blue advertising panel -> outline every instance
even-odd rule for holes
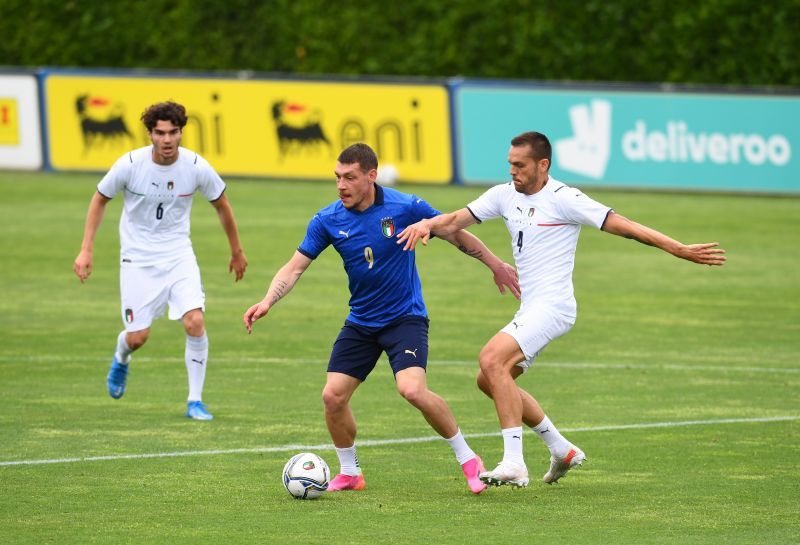
[[[720,190],[800,193],[800,130],[800,96],[683,93],[667,92],[537,89],[533,87],[508,87],[465,83],[455,87],[454,114],[458,172],[464,184],[496,184],[510,179],[506,159],[511,138],[522,132],[534,130],[547,134],[553,146],[552,176],[563,181],[583,185],[677,189]]]

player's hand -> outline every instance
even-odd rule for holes
[[[679,249],[677,256],[682,258],[699,264],[703,264],[711,266],[721,266],[726,262],[725,250],[719,247],[718,242],[709,243],[686,245]]]
[[[83,284],[88,279],[92,271],[92,253],[85,250],[82,250],[74,261],[73,270]]]
[[[423,245],[427,245],[430,237],[430,230],[427,226],[424,219],[421,221],[408,226],[397,235],[397,244],[403,244],[405,241],[404,251],[414,250],[418,242],[421,241]]]
[[[248,265],[248,262],[244,253],[243,250],[239,250],[239,251],[233,254],[230,261],[229,266],[229,272],[235,272],[235,282],[237,282],[243,278],[246,269]]]
[[[262,301],[252,306],[244,313],[243,318],[244,324],[248,333],[251,334],[253,325],[256,321],[264,316],[269,312],[270,306],[263,301]]]
[[[494,281],[498,288],[501,294],[505,294],[505,288],[508,287],[509,291],[519,300],[521,296],[521,293],[518,274],[515,268],[511,265],[502,261],[500,266],[493,270]]]

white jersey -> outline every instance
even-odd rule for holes
[[[550,177],[544,187],[532,196],[517,192],[512,183],[495,186],[467,206],[478,222],[497,217],[502,217],[512,237],[512,250],[519,275],[522,294],[522,311],[538,303],[543,303],[572,318],[576,316],[576,304],[573,291],[572,276],[577,243],[582,224],[601,228],[611,209],[589,198],[579,190],[568,186]]]
[[[166,166],[156,164],[152,159],[152,145],[128,152],[118,160],[97,186],[98,192],[109,199],[123,191],[124,206],[119,225],[121,249],[121,263],[132,266],[149,266],[169,263],[194,255],[190,239],[190,218],[193,195],[198,189],[210,202],[221,198],[226,186],[223,181],[206,160],[194,152],[181,147],[176,162]]]

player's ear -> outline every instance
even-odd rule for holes
[[[375,182],[377,178],[377,169],[371,169],[368,173],[368,177],[370,182]]]

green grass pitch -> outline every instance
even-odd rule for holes
[[[125,397],[112,401],[103,383],[120,323],[118,295],[118,199],[110,203],[96,243],[94,274],[83,286],[70,270],[80,244],[86,208],[99,175],[0,173],[0,508],[0,544],[172,543],[177,544],[334,543],[740,544],[800,542],[800,251],[800,199],[759,197],[586,191],[621,213],[687,242],[719,241],[729,254],[725,268],[708,268],[678,260],[652,248],[586,228],[581,235],[574,277],[580,314],[574,330],[551,345],[519,383],[538,398],[553,421],[588,454],[588,463],[553,487],[540,482],[549,454],[532,432],[525,435],[525,451],[532,482],[526,490],[491,489],[477,497],[469,494],[450,449],[395,392],[385,359],[352,399],[359,426],[359,457],[368,483],[364,492],[328,494],[316,501],[293,501],[283,489],[279,476],[286,459],[307,445],[338,469],[324,423],[320,398],[330,346],[347,312],[346,280],[338,255],[330,248],[311,267],[293,291],[248,337],[240,320],[244,309],[261,298],[273,274],[293,253],[313,212],[336,198],[334,184],[229,180],[229,192],[250,266],[243,281],[235,285],[227,270],[227,243],[212,207],[195,199],[192,236],[207,294],[207,321],[211,350],[204,398],[217,418],[209,423],[184,419],[186,387],[182,327],[163,318],[154,323],[150,342],[134,356]],[[486,268],[440,240],[416,252],[431,320],[429,383],[448,401],[474,449],[492,466],[503,453],[493,406],[474,386],[477,351],[515,312],[516,300],[499,295]],[[463,206],[482,192],[482,188],[405,186],[445,212]],[[471,228],[502,258],[511,260],[510,238],[500,220]]]

